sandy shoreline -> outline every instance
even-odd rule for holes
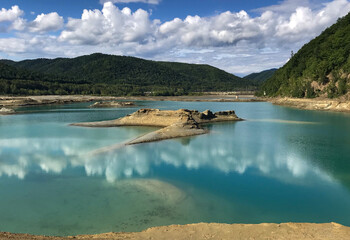
[[[285,98],[264,98],[254,97],[254,95],[238,95],[223,93],[222,94],[216,93],[216,94],[197,96],[132,96],[124,97],[102,96],[74,95],[64,95],[60,96],[58,95],[36,96],[0,96],[0,107],[9,108],[9,109],[24,106],[50,105],[51,104],[63,104],[98,101],[133,101],[131,100],[140,101],[173,101],[196,102],[269,102],[276,105],[290,107],[307,110],[330,111],[339,112],[350,112],[350,101],[347,97],[336,99],[317,98],[313,99]],[[10,113],[0,113],[4,115]]]
[[[20,96],[0,96],[0,106],[7,107],[31,106],[39,105],[62,104],[74,103],[83,102],[97,101],[112,100],[116,100],[119,98],[108,96],[101,96],[69,95],[65,95],[61,96],[57,95],[50,95],[46,96],[24,96],[26,97]]]
[[[192,101],[215,102],[250,102],[263,101],[260,99],[256,98],[252,95],[224,95],[213,95],[191,96],[171,96],[167,97],[159,96],[136,96],[124,97],[102,96],[76,95],[62,95],[30,96],[0,96],[0,106],[7,107],[29,106],[34,105],[62,104],[82,102],[100,101],[117,100],[134,100],[157,101]]]
[[[296,108],[306,110],[328,111],[337,112],[343,112],[350,113],[350,101],[344,98],[345,99],[327,99],[321,98],[309,99],[287,98],[268,98],[267,101],[277,105]]]
[[[163,226],[150,228],[140,232],[122,233],[107,233],[92,235],[83,235],[64,237],[60,237],[38,236],[26,234],[0,233],[0,239],[13,239],[17,240],[21,239],[36,240],[81,239],[111,239],[115,240],[124,239],[171,239],[175,240],[200,239],[233,239],[237,240],[256,239],[263,239],[306,240],[329,240],[333,239],[342,240],[346,240],[350,239],[350,228],[336,223],[326,223],[322,224],[306,223],[286,223],[276,224],[272,223],[252,224],[228,224],[206,223],[200,223],[196,224]]]

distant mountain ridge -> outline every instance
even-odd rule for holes
[[[0,63],[3,69],[0,73],[0,88],[0,94],[81,94],[116,95],[141,95],[146,92],[150,92],[156,95],[180,95],[193,92],[216,91],[251,90],[257,90],[257,85],[254,81],[243,79],[219,69],[208,65],[203,65],[169,62],[161,62],[146,60],[134,57],[118,56],[97,53],[73,58],[39,59],[19,61],[1,60]],[[6,91],[1,92],[1,89],[6,89]],[[13,72],[6,76],[9,72]]]
[[[265,70],[257,73],[253,73],[248,75],[242,78],[251,80],[256,81],[256,82],[261,84],[273,76],[277,69],[275,68],[267,70]]]
[[[275,74],[262,85],[259,95],[265,94],[269,96],[282,96],[297,97],[301,98],[306,97],[314,97],[319,96],[332,98],[341,96],[349,92],[350,72],[350,13],[344,17],[337,20],[337,23],[328,28],[320,35],[305,45],[281,68],[275,72]]]

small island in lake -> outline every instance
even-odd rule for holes
[[[108,101],[102,102],[104,101],[98,101],[100,102],[96,102],[88,107],[93,108],[112,108],[129,107],[133,107],[137,105],[133,102],[129,102],[115,101]]]
[[[0,108],[0,115],[4,115],[13,114],[15,113],[15,110],[9,108],[1,107]]]
[[[230,121],[239,121],[243,120],[237,116],[233,110],[229,111],[223,111],[214,113],[209,110],[202,112],[195,110],[189,110],[185,109],[175,110],[141,109],[131,114],[115,120],[95,122],[72,123],[71,126],[94,127],[109,127],[132,126],[142,126],[163,127],[162,129],[143,135],[124,144],[129,145],[157,141],[174,138],[198,135],[207,133],[208,131],[201,126],[201,124]]]

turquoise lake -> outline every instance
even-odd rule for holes
[[[88,109],[89,103],[21,108],[24,114],[5,116],[0,116],[0,231],[52,235],[69,235],[124,231],[140,231],[152,226],[206,222],[232,223],[293,222],[337,222],[350,227],[350,114],[298,110],[273,105],[269,103],[165,102],[139,101],[136,108],[110,109]],[[235,110],[238,116],[247,121],[206,125],[211,134],[130,146],[98,155],[91,154],[94,150],[120,143],[156,129],[144,127],[97,128],[85,128],[68,126],[72,122],[110,120],[130,114],[140,108],[180,109],[184,108],[202,111],[209,109],[213,111]]]

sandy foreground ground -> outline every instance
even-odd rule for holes
[[[256,225],[252,224],[234,224],[198,223],[200,224],[180,225],[175,225],[150,228],[142,232],[128,233],[108,233],[93,235],[82,235],[67,237],[51,237],[22,234],[0,233],[0,239],[25,239],[34,240],[79,239],[117,239],[119,240],[158,239],[185,240],[190,239],[223,239],[246,240],[260,239],[269,240],[327,240],[350,240],[350,228],[336,223],[315,224],[311,223],[287,223],[277,224],[265,223]]]

